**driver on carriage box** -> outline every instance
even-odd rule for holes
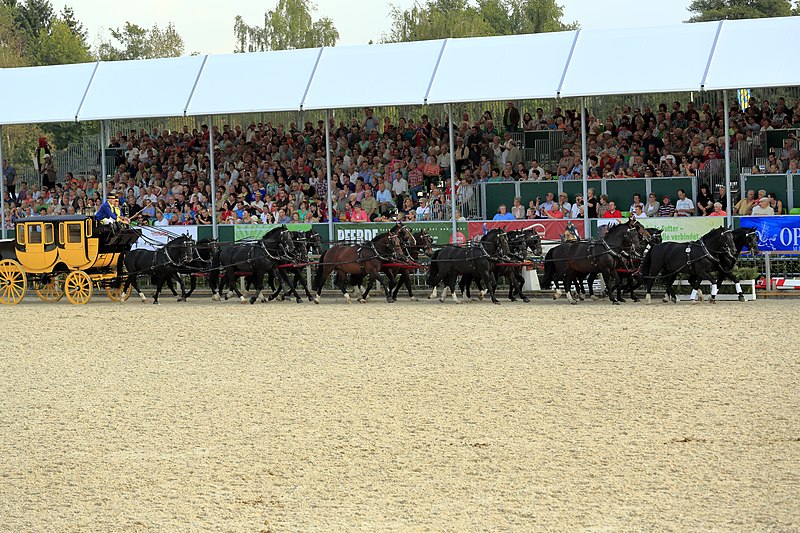
[[[93,217],[102,224],[107,225],[117,222],[125,224],[129,224],[129,219],[121,215],[119,204],[119,200],[114,193],[109,193],[105,202],[104,201]]]

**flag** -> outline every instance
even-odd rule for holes
[[[751,89],[738,89],[737,92],[737,97],[740,109],[743,111],[746,110],[749,104],[749,100],[751,96]]]

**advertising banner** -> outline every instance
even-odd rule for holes
[[[259,239],[274,228],[280,226],[277,224],[247,224],[245,225],[234,225],[234,240],[239,241],[245,239]],[[291,231],[307,231],[313,228],[311,223],[299,223],[297,224],[286,224],[286,227]]]
[[[759,240],[758,245],[760,251],[800,251],[800,216],[773,216],[759,217],[751,216],[749,217],[739,217],[739,223],[740,227],[754,228],[758,234]]]
[[[154,250],[160,245],[165,244],[177,236],[186,235],[197,241],[198,226],[192,225],[181,225],[179,226],[156,227],[152,226],[136,226],[142,231],[142,236],[131,249],[143,249]]]
[[[502,227],[507,231],[520,230],[530,228],[535,229],[542,240],[549,240],[558,241],[564,233],[567,225],[570,220],[561,219],[557,220],[541,219],[534,220],[495,221],[477,222],[469,222],[468,227],[470,240],[478,238],[486,232],[493,229]],[[585,236],[583,220],[571,220],[578,232],[582,239]]]
[[[655,217],[651,218],[643,218],[639,220],[645,228],[654,228],[663,230],[662,237],[663,241],[679,242],[692,241],[696,240],[710,231],[716,228],[724,226],[725,221],[725,217]],[[609,224],[617,224],[621,222],[627,221],[627,219],[597,219],[598,229]]]
[[[372,239],[379,233],[388,231],[395,223],[335,223],[334,228],[335,235],[330,239],[340,242],[363,242]],[[413,222],[403,223],[415,232],[426,229],[432,237],[435,244],[447,244],[452,242],[452,222],[447,221],[439,222]],[[464,242],[468,223],[457,223],[457,236],[460,242]]]

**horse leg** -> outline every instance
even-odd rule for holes
[[[175,277],[181,290],[181,295],[177,300],[178,302],[182,301],[186,301],[187,297],[183,280],[179,273]]]
[[[296,281],[291,278],[288,273],[284,270],[278,270],[278,274],[279,278],[286,282],[289,287],[287,294],[290,296],[293,294],[297,303],[302,303],[302,299],[299,295],[296,289],[297,288]]]
[[[156,290],[154,294],[154,300],[153,305],[159,305],[158,298],[165,282],[169,277],[169,275],[160,275],[156,274]]]
[[[525,282],[524,278],[521,273],[523,267],[519,267],[519,271],[514,271],[513,274],[516,280],[518,288],[518,294],[524,303],[530,303],[530,298],[525,295],[523,291]]]
[[[306,279],[303,275],[302,270],[296,268],[295,273],[295,285],[299,283],[304,290],[308,301],[313,301],[313,297],[311,293]]]
[[[196,288],[197,283],[196,276],[192,275],[190,275],[190,288],[188,292],[186,292],[185,296],[185,300],[189,298]]]
[[[336,280],[339,284],[340,289],[347,304],[351,304],[352,302],[351,298],[347,291],[347,274],[341,271],[337,273]]]
[[[132,285],[141,299],[142,303],[146,303],[147,299],[144,293],[140,289],[138,285],[138,274],[132,274],[128,276],[125,288],[123,290],[123,294],[127,292],[128,287]]]
[[[621,283],[619,275],[615,268],[613,266],[602,271],[603,278],[609,298],[612,304],[618,305],[619,301],[614,297],[614,293],[618,288]]]
[[[317,265],[317,269],[322,269],[317,278],[315,278],[316,282],[317,282],[315,287],[313,287],[314,295],[314,303],[319,304],[321,292],[324,285],[333,270],[333,266],[325,264],[321,265]]]
[[[241,303],[246,303],[246,298],[239,290],[237,286],[237,280],[235,272],[235,268],[229,268],[227,274],[227,282],[229,286],[229,290],[225,298],[227,300],[232,294],[236,294],[239,298]]]
[[[166,284],[172,293],[172,294],[175,298],[177,296],[177,292],[175,288],[175,286],[173,282],[172,276],[171,276],[166,279]],[[178,277],[176,274],[175,278],[177,279]]]
[[[629,283],[629,293],[630,297],[633,302],[639,302],[640,300],[635,294],[635,290],[640,287],[643,283],[643,277],[639,274],[630,274],[628,279]]]
[[[483,273],[483,277],[486,284],[487,290],[491,300],[493,303],[499,305],[500,303],[495,294],[495,288],[497,284],[497,280],[492,271],[487,268]]]

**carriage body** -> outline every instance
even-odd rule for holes
[[[115,300],[114,288],[119,286],[121,262],[124,255],[139,238],[139,231],[127,227],[113,232],[110,227],[99,225],[92,217],[83,215],[25,217],[15,223],[14,238],[0,242],[0,303],[19,303],[29,280],[34,283],[38,296],[46,301],[58,301],[65,293],[72,303],[86,303],[90,297],[94,285],[104,288],[111,298]],[[10,284],[14,285],[10,295],[7,289]]]

